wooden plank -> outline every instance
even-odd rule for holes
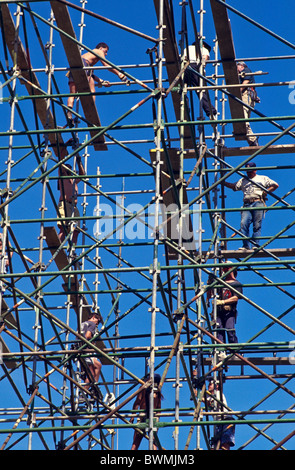
[[[173,181],[177,183],[179,176],[179,150],[174,148],[167,149],[173,175],[171,179],[168,163],[166,156],[162,156],[161,173],[161,193],[163,200],[162,209],[163,219],[164,221],[168,217],[166,234],[167,238],[171,239],[178,243],[178,235],[177,228],[178,218],[176,215],[173,220],[169,223],[169,213],[167,216],[166,208],[170,213],[171,209],[177,212],[178,204],[179,185],[176,189],[177,195],[172,186]],[[184,240],[188,240],[182,244],[186,250],[191,251],[191,250],[195,251],[195,242],[193,236],[193,227],[190,215],[187,215],[182,219]],[[169,259],[178,259],[178,253],[167,245],[168,249]],[[183,204],[188,205],[187,193],[185,187],[183,189]],[[154,149],[150,151],[150,157],[153,164],[155,164],[156,152]]]
[[[258,366],[290,366],[290,358],[288,357],[255,357],[251,358],[247,357],[246,359],[252,364]],[[237,366],[247,366],[247,365],[242,359],[233,356],[233,357],[226,361],[226,365]],[[206,366],[211,366],[212,364],[212,359],[210,358],[204,358],[202,363]]]
[[[81,93],[88,93],[91,91],[89,85],[86,72],[83,68],[83,64],[79,46],[72,40],[61,33],[60,34],[64,48],[78,92]],[[74,39],[77,39],[75,33],[67,6],[65,4],[55,1],[50,2],[58,28],[62,30]],[[101,127],[100,119],[92,96],[80,96],[80,101],[82,105],[85,117],[93,126]],[[105,143],[105,138],[103,134],[94,141],[94,149],[106,151],[108,149]],[[90,133],[93,138],[97,132],[93,130]]]
[[[61,244],[56,231],[55,227],[44,227],[44,233],[46,240],[48,246],[52,255],[55,256],[54,260],[57,266],[59,271],[63,272],[62,271],[70,262],[64,249],[60,249]],[[78,292],[78,281],[76,275],[70,275],[71,280],[70,289],[74,292]],[[71,301],[76,312],[78,315],[78,295],[73,293],[71,296]],[[65,292],[69,292],[69,274],[61,274],[65,282],[63,285]],[[83,321],[89,318],[86,312]],[[55,255],[56,252],[58,252],[56,256]]]
[[[10,353],[10,351],[3,338],[1,334],[0,337],[0,352],[1,354]],[[17,363],[15,361],[11,360],[7,360],[3,357],[4,358],[0,358],[4,361],[3,362],[8,369],[12,369],[12,368],[16,367]]]
[[[169,84],[171,84],[181,70],[180,65],[179,51],[178,50],[171,10],[168,1],[164,0],[163,24],[165,25],[164,34],[165,41],[163,47],[164,56],[166,61],[165,65],[166,67]],[[171,92],[174,110],[177,121],[180,121],[181,97],[180,93]],[[189,126],[184,126],[184,144],[185,148],[192,148],[194,147],[192,139],[196,139],[192,134]],[[160,6],[160,0],[154,0],[154,4],[158,20],[158,23],[160,20],[159,8]],[[184,113],[184,120],[186,121],[190,120],[185,108]],[[180,127],[178,127],[178,131],[180,132]]]
[[[252,147],[249,146],[245,147],[237,147],[230,148],[224,147],[221,152],[223,157],[232,156],[245,156],[253,154],[262,148],[262,146]],[[287,145],[278,145],[270,146],[265,149],[261,151],[260,155],[267,155],[282,154],[295,153],[295,144],[289,144]]]
[[[223,147],[221,150],[221,157],[242,156],[247,156],[253,154],[262,148],[262,146],[253,147],[249,146],[244,147]],[[295,153],[295,144],[287,144],[285,145],[278,145],[270,146],[265,149],[261,151],[260,155],[269,155]],[[187,149],[184,155],[185,159],[194,159],[198,158],[194,149]],[[215,149],[210,149],[207,151],[214,155],[215,153]],[[207,157],[211,157],[209,153],[207,153]]]
[[[282,258],[283,257],[291,257],[295,256],[295,248],[288,248],[268,249],[266,248],[267,252],[263,250],[261,250],[254,254],[251,258],[268,258],[272,255]],[[226,259],[234,258],[235,259],[239,258],[243,258],[249,255],[253,254],[253,250],[221,250],[219,254],[220,257]],[[209,259],[215,258],[215,254],[212,250],[209,254],[204,251],[203,253],[203,257],[209,257]]]
[[[210,0],[213,18],[215,25],[216,32],[224,73],[226,85],[239,84],[239,78],[235,60],[236,58],[232,33],[230,21],[228,15],[227,8],[214,0]],[[244,119],[244,115],[243,106],[234,99],[229,97],[229,103],[232,119]],[[236,140],[242,140],[246,139],[246,127],[245,122],[233,123],[233,133]],[[242,100],[240,88],[236,87],[231,89],[231,94],[241,100]]]
[[[16,63],[23,77],[31,83],[23,82],[27,90],[30,95],[41,95],[40,91],[34,87],[34,85],[40,89],[41,87],[36,75],[31,69],[31,65],[28,59],[27,54],[17,33],[13,19],[7,4],[1,3],[1,9],[2,11],[4,35],[7,46],[13,61],[15,60],[15,46],[17,50]],[[47,103],[45,98],[39,98],[35,100],[36,111],[42,124],[45,129],[52,129],[57,127],[50,109],[47,109]],[[57,156],[57,149],[56,142],[63,143],[63,140],[59,132],[58,134],[49,133],[47,135],[50,142],[53,146],[53,149]]]
[[[61,244],[56,231],[55,227],[44,227],[44,234],[48,246],[52,255],[53,256],[60,247]],[[60,272],[61,271],[69,264],[69,260],[64,249],[60,249],[58,253],[55,258],[55,262]],[[64,280],[67,281],[68,277],[67,275],[63,275]]]

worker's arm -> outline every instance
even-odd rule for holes
[[[223,181],[222,184],[227,187],[233,190],[236,190],[236,183],[232,183],[225,181]]]
[[[77,161],[79,175],[81,176],[85,176],[86,173],[81,160],[81,156],[77,155],[76,161]]]
[[[60,149],[59,155],[59,159],[60,161],[64,159],[68,154],[67,148],[65,146],[61,146]],[[67,168],[66,168],[63,163],[61,166],[60,164],[58,169],[60,176],[65,176],[69,173],[67,173]]]
[[[246,85],[250,84],[250,80],[245,80],[247,79],[243,80],[242,85]],[[243,88],[241,88],[241,92],[243,92],[247,90],[249,88],[247,87]]]
[[[120,80],[124,81],[128,81],[128,80],[124,73],[120,72],[117,69],[113,68],[108,69],[108,70],[118,76]],[[105,66],[107,67],[110,65],[104,61],[102,60],[104,59],[100,59],[101,63]],[[103,51],[100,51],[100,55],[104,56],[105,58]]]
[[[224,306],[226,305],[230,305],[230,304],[238,302],[239,299],[238,296],[233,296],[227,299],[221,300],[216,300],[216,305]]]
[[[106,87],[110,87],[111,85],[109,81],[103,80],[98,77],[99,76],[93,75],[92,76],[94,81],[96,82],[97,86],[101,88],[102,86]]]
[[[79,155],[77,155],[76,160],[78,168],[78,174],[81,176],[85,176],[86,174],[86,173],[81,160],[81,156]],[[76,184],[77,184],[82,180],[77,178],[78,179],[75,179]]]
[[[266,189],[270,192],[271,192],[275,191],[279,186],[277,183],[275,183],[273,184]]]
[[[90,340],[92,338],[92,334],[90,330],[88,330],[85,334],[85,338],[86,340]]]

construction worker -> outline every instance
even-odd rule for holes
[[[244,62],[237,62],[237,68],[239,75],[239,79],[240,83],[245,85],[254,84],[255,80],[253,75],[248,75],[252,73],[251,71]],[[242,101],[247,105],[254,108],[256,102],[260,102],[254,87],[245,86],[244,88],[241,88]],[[255,136],[248,121],[246,121],[247,135],[247,141],[250,146],[258,146],[258,140]],[[243,107],[244,115],[246,119],[250,118],[251,110],[247,107]]]
[[[186,49],[184,51],[185,60],[189,60],[189,65],[186,69],[184,73],[184,81],[187,85],[192,87],[196,87],[200,86],[200,77],[196,72],[200,73],[201,62],[204,66],[204,68],[207,61],[210,57],[211,46],[204,41],[201,48],[201,52],[202,58],[199,57],[196,50],[196,41]],[[205,92],[203,92],[200,102],[203,109],[207,117],[211,117],[211,111],[214,117],[217,113],[215,107],[210,103],[209,95]],[[196,90],[198,97],[200,97],[200,91]],[[205,75],[205,69],[204,72]]]
[[[87,321],[83,322],[81,325],[81,333],[88,341],[92,339],[96,332],[97,326],[101,320],[101,316],[95,313],[91,313]],[[88,357],[84,360],[89,368],[93,380],[96,384],[99,379],[102,366],[101,362],[95,357]],[[89,384],[84,387],[88,389],[90,388],[91,381],[86,372],[86,377],[85,382]],[[99,392],[99,399],[103,398]]]
[[[208,407],[212,411],[221,413],[215,414],[213,420],[218,421],[233,420],[233,418],[226,413],[227,405],[226,399],[223,393],[221,393],[219,381],[210,381],[208,387],[208,391],[206,391],[206,400]],[[211,440],[211,444],[214,450],[230,450],[230,448],[235,446],[235,426],[232,422],[228,424],[219,424],[214,427],[214,436]]]
[[[269,192],[273,192],[279,187],[278,183],[266,176],[262,175],[257,175],[256,166],[255,162],[248,162],[246,165],[247,178],[242,178],[236,183],[230,183],[224,180],[223,184],[227,187],[235,191],[239,190],[243,191],[243,208],[256,208],[265,207],[266,194],[265,189]],[[258,238],[261,234],[262,221],[264,216],[264,210],[247,210],[241,212],[241,222],[240,231],[245,238],[243,238],[243,245],[238,250],[250,250],[249,233],[251,222],[253,225],[253,233],[252,237],[256,244],[259,245]]]
[[[93,50],[94,53],[90,52],[85,53],[82,57],[84,67],[93,67],[100,60],[104,66],[108,66],[107,62],[104,61],[96,56],[97,53],[100,57],[105,58],[109,50],[109,46],[105,43],[101,42],[102,43],[97,44]],[[102,86],[109,87],[110,83],[107,81],[101,79],[95,75],[94,76],[93,70],[90,69],[86,70],[88,79],[91,92],[95,94],[95,86],[102,87]],[[71,94],[77,94],[77,89],[71,72],[67,73],[68,78],[68,82],[70,89]],[[117,75],[119,79],[129,84],[127,77],[121,72],[120,72],[114,68],[110,68],[109,71]],[[67,113],[68,122],[70,127],[74,127],[74,122],[70,109]],[[73,95],[68,97],[67,106],[72,109],[73,109],[75,98]],[[93,98],[95,102],[95,95],[93,95]]]
[[[139,409],[144,410],[144,416],[139,418],[138,422],[146,422],[149,418],[149,407],[150,409],[149,403],[151,390],[151,386],[146,389],[141,391],[137,396],[135,401],[133,405],[133,410],[137,410]],[[161,401],[163,397],[160,390],[158,388],[161,378],[159,374],[154,374],[154,409],[161,409]],[[144,434],[138,432],[135,428],[133,442],[131,450],[138,450]],[[157,447],[154,441],[153,449],[157,451]],[[130,423],[133,423],[134,419],[133,416],[130,420]],[[147,375],[146,380],[150,379]]]
[[[58,188],[60,191],[59,205],[58,203],[59,216],[61,219],[65,217],[69,218],[74,217],[79,217],[80,215],[77,206],[78,185],[81,179],[74,177],[72,171],[71,172],[72,166],[69,164],[61,164],[59,167],[59,176],[73,177],[62,179],[58,181]],[[65,227],[67,231],[71,231],[72,220],[66,221],[57,220],[57,224],[60,230],[58,235],[61,243],[64,241],[66,234]],[[78,167],[78,173],[81,177],[85,175],[85,171],[80,156],[76,155],[76,163]],[[72,243],[75,247],[77,243],[78,234],[79,232],[77,228],[73,229]],[[67,151],[65,147],[61,147],[61,159],[65,158]],[[73,223],[79,228],[80,224],[79,220]]]
[[[236,269],[230,272],[229,272],[232,268],[231,263],[226,263],[222,268],[223,274],[228,273],[224,279],[227,284],[227,286],[222,287],[218,293],[220,297],[216,300],[217,310],[216,324],[217,332],[217,339],[226,344],[226,335],[228,339],[228,343],[237,343],[238,341],[235,327],[237,318],[237,306],[239,299],[239,295],[230,288],[232,287],[241,294],[243,293],[243,288],[241,283],[236,279],[237,273]],[[207,301],[213,297],[213,290],[207,290]],[[220,360],[224,359],[225,355],[222,351],[219,355]],[[208,282],[211,284],[212,280],[209,276]]]

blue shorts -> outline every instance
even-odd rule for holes
[[[71,71],[69,71],[66,75],[68,78],[68,82],[69,84],[73,82],[74,82],[74,80]],[[85,58],[84,60],[82,56],[82,60],[84,67],[89,67],[89,63]],[[93,73],[93,71],[88,69],[89,70],[85,70],[86,72],[86,74],[89,78]]]
[[[234,447],[235,445],[235,425],[233,424],[223,424],[221,425],[217,425],[216,429],[216,433],[221,441],[221,445],[226,443],[230,445],[230,447]]]

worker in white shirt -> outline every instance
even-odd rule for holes
[[[243,240],[243,245],[239,250],[246,250],[250,249],[249,234],[250,225],[253,224],[253,233],[252,237],[259,246],[257,238],[259,238],[261,234],[262,221],[264,216],[264,210],[266,194],[264,188],[269,192],[273,192],[279,187],[278,183],[272,180],[268,177],[264,175],[257,175],[256,166],[255,162],[248,162],[246,165],[247,178],[242,178],[235,183],[224,181],[223,184],[227,187],[235,191],[241,190],[243,193],[243,208],[257,208],[257,210],[244,210],[241,214],[241,220],[240,231],[245,238]]]
[[[196,41],[186,49],[184,51],[184,55],[187,60],[189,60],[189,65],[186,69],[184,75],[184,81],[188,86],[195,87],[200,87],[200,78],[198,73],[200,73],[201,63],[205,67],[206,63],[210,57],[211,46],[204,41],[201,50],[202,59],[201,61],[196,47]],[[203,92],[200,101],[203,109],[208,118],[211,116],[211,111],[214,117],[217,113],[215,107],[211,104],[208,92]],[[201,93],[200,90],[195,90],[199,98]],[[203,72],[205,76],[205,68]]]

